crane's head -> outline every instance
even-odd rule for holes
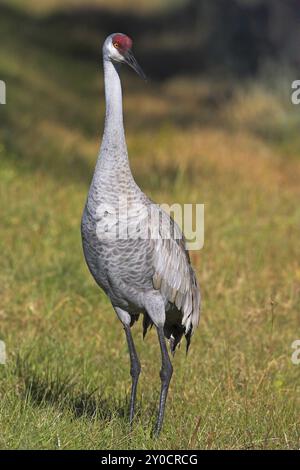
[[[128,36],[122,33],[114,33],[107,37],[104,43],[103,48],[103,56],[105,60],[109,60],[116,63],[126,63],[132,68],[145,80],[146,76],[136,60],[132,52],[132,39]]]

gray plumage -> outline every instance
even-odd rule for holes
[[[114,47],[114,38],[122,34],[108,36],[103,47],[106,111],[103,140],[83,214],[81,227],[84,255],[90,271],[96,282],[107,294],[128,335],[130,327],[138,318],[139,314],[144,314],[144,335],[151,324],[163,330],[165,337],[169,339],[172,353],[184,334],[186,338],[188,347],[192,335],[199,321],[200,303],[200,292],[180,228],[161,208],[150,200],[135,183],[129,164],[123,124],[122,97],[119,69],[122,62],[126,62],[137,70],[137,63],[132,64],[132,55],[130,50],[130,62],[125,51],[121,52]],[[138,236],[121,238],[117,235],[129,228],[134,229]],[[162,410],[161,422],[157,423],[157,433],[161,429],[163,414]],[[133,417],[133,408],[131,414],[131,422]]]

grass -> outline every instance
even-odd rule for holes
[[[110,9],[123,13],[130,11],[137,11],[141,13],[147,13],[155,11],[163,11],[172,5],[176,6],[184,3],[187,0],[152,0],[150,3],[149,0],[127,0],[126,6],[122,0],[114,0],[109,5]],[[47,14],[53,12],[55,12],[61,8],[61,2],[58,0],[47,0],[40,3],[33,0],[26,0],[26,4],[21,0],[3,0],[6,2],[12,4],[19,9],[28,11],[35,14]],[[63,9],[70,8],[82,7],[82,2],[79,0],[65,0]],[[107,4],[106,0],[89,0],[88,5],[94,7],[102,7],[107,8]]]
[[[33,24],[24,31],[18,25],[19,19],[4,13],[0,18],[0,28],[6,32],[1,40],[0,77],[7,82],[7,106],[1,106],[0,150],[1,166],[1,273],[0,338],[6,342],[7,364],[0,366],[0,447],[4,449],[204,449],[299,448],[299,368],[291,363],[291,343],[299,337],[300,248],[299,243],[299,112],[290,103],[286,84],[275,91],[262,82],[233,84],[203,77],[179,77],[163,82],[142,83],[129,72],[124,71],[125,112],[128,147],[134,175],[143,190],[158,202],[199,202],[205,204],[205,245],[203,250],[191,254],[202,288],[203,306],[202,319],[187,359],[182,349],[176,354],[164,429],[158,441],[150,438],[159,395],[159,350],[154,330],[143,343],[140,322],[132,328],[142,365],[138,399],[138,413],[132,434],[128,426],[128,403],[130,388],[129,363],[123,331],[106,297],[93,283],[83,260],[79,228],[81,215],[99,146],[104,112],[102,74],[99,64],[72,56],[67,50],[53,51],[44,45],[47,32]]]

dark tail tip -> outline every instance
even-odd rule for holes
[[[189,347],[190,349],[191,337],[191,333],[189,332],[185,335],[186,339],[186,355],[188,355]]]
[[[171,336],[169,340],[170,346],[170,350],[173,357],[174,357],[176,350],[176,345],[175,340],[173,336]]]

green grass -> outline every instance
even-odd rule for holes
[[[298,115],[289,102],[262,83],[234,86],[234,93],[228,98],[225,90],[232,84],[215,82],[204,77],[178,78],[162,83],[142,83],[129,72],[124,72],[125,111],[128,146],[134,174],[142,189],[158,202],[199,202],[205,204],[205,246],[201,252],[192,252],[192,258],[202,287],[203,307],[202,318],[187,359],[183,348],[176,353],[164,428],[158,441],[150,437],[158,403],[160,354],[155,332],[151,331],[143,343],[140,322],[132,328],[142,365],[138,397],[138,413],[132,434],[128,426],[128,401],[130,389],[129,361],[124,333],[105,295],[93,282],[83,260],[80,235],[80,219],[100,142],[104,112],[102,74],[99,64],[73,56],[64,48],[54,51],[47,47],[47,31],[30,21],[24,33],[15,17],[1,15],[0,78],[7,81],[7,105],[0,107],[1,214],[0,337],[7,346],[7,365],[0,365],[0,447],[7,449],[176,449],[299,448],[299,367],[291,363],[291,343],[299,338],[300,312],[299,179],[300,175]]]

